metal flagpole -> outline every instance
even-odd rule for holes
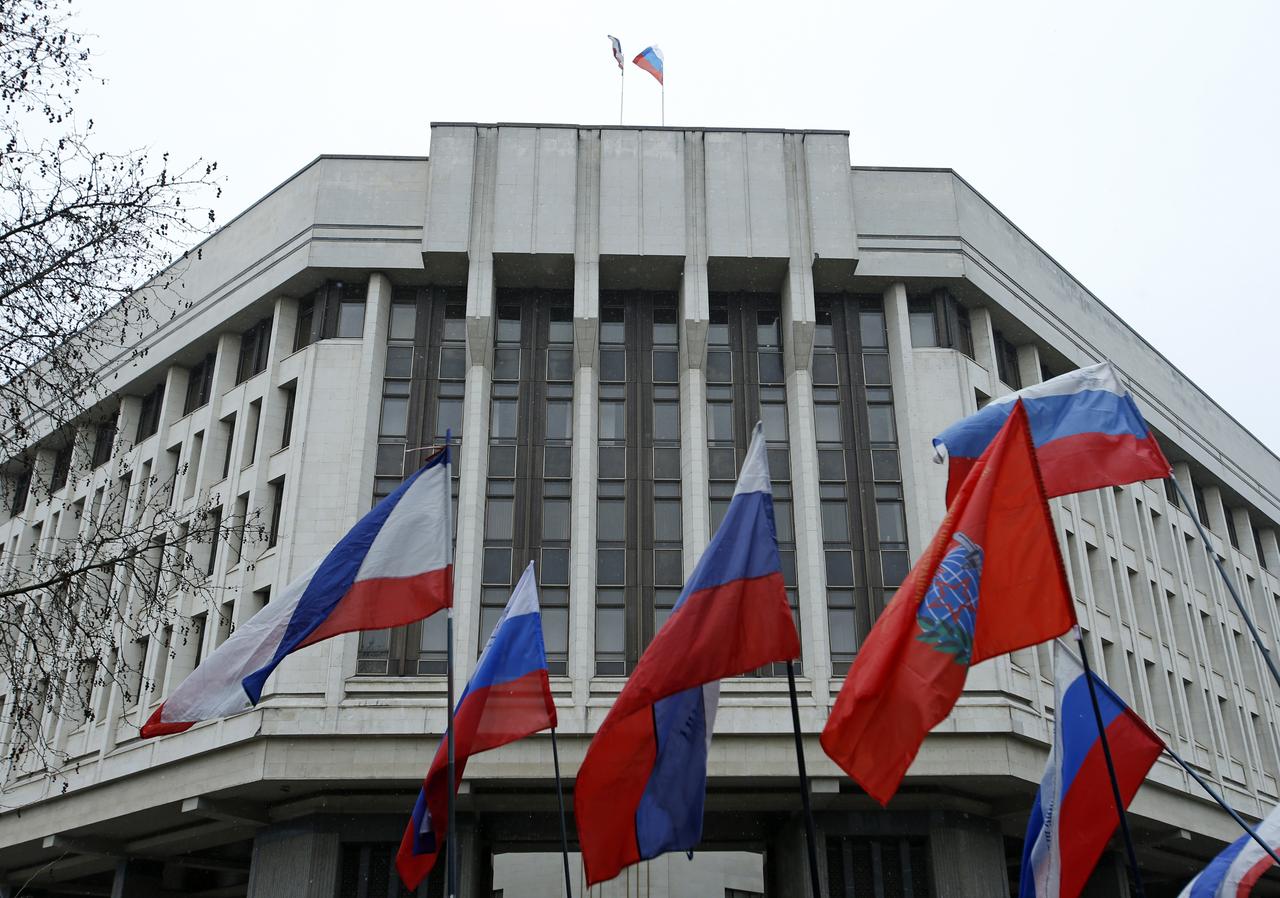
[[[661,109],[661,122],[662,126],[665,126],[665,80],[660,83]],[[665,71],[664,74],[664,79],[665,79]]]
[[[622,125],[624,121],[624,109],[625,87],[625,72],[622,66],[620,64],[620,103],[619,124]]]
[[[457,898],[457,861],[456,799],[454,717],[454,644],[452,594],[450,589],[450,602],[446,610],[447,632],[447,763],[448,789],[446,853],[447,857],[447,898]],[[447,468],[450,502],[447,518],[447,536],[451,559],[453,542],[452,475],[452,460],[450,455]],[[446,451],[451,452],[451,428],[446,433]]]
[[[1077,623],[1074,629],[1096,722],[1099,730],[1099,735],[1116,805],[1118,818],[1124,841],[1130,870],[1137,898],[1145,898],[1145,891],[1137,860],[1136,853],[1127,821],[1125,806],[1120,789],[1108,740],[1086,647],[1081,629]]]
[[[566,898],[572,898],[570,867],[568,853],[567,830],[563,791],[558,753],[556,728],[552,727],[551,732],[551,737],[553,753],[553,759],[559,808],[561,834],[562,838],[562,852]]]
[[[812,898],[821,898],[820,882],[816,848],[815,825],[811,805],[811,801],[801,734],[798,702],[794,671],[794,662],[789,660],[787,664],[787,671],[796,751],[801,790],[802,805],[805,821],[807,849],[812,892]]]
[[[1235,821],[1271,858],[1276,864],[1280,866],[1280,857],[1261,837],[1254,828],[1250,827],[1230,805],[1183,759],[1179,755],[1166,745],[1165,752],[1185,770]]]
[[[1236,606],[1244,620],[1250,635],[1261,653],[1276,684],[1280,687],[1280,672],[1271,653],[1264,643],[1234,583],[1226,571],[1221,560],[1213,549],[1207,534],[1199,519],[1199,515],[1195,503],[1187,498],[1176,477],[1170,475],[1167,479],[1172,483],[1182,506],[1194,523],[1206,552],[1212,559]]]

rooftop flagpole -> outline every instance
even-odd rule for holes
[[[625,78],[625,70],[624,59],[619,39],[612,35],[606,35],[611,43],[613,56],[618,66],[620,75],[619,125],[623,125]]]

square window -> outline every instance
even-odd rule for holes
[[[393,397],[388,397],[382,399],[380,434],[387,436],[405,436],[407,432],[408,409],[409,403],[407,398]]]
[[[674,350],[659,350],[655,349],[652,354],[653,368],[653,380],[657,383],[674,383],[678,381],[678,352]]]
[[[825,558],[826,573],[828,586],[835,587],[852,587],[856,585],[854,577],[851,554],[847,551],[825,551]]]
[[[597,653],[606,653],[619,654],[625,652],[625,609],[612,607],[596,607],[596,622],[595,649]]]
[[[608,400],[603,400],[598,403],[599,409],[599,439],[604,440],[624,440],[626,436],[626,406],[624,401]]]
[[[880,311],[863,310],[859,315],[861,344],[864,349],[871,348],[887,348],[887,336],[885,326],[884,313]]]
[[[400,477],[404,475],[405,452],[405,443],[384,443],[378,445],[377,452],[376,469],[376,476]]]
[[[623,479],[626,475],[626,449],[622,447],[598,447],[598,477],[609,479]]]
[[[675,402],[656,402],[654,406],[654,412],[653,437],[655,441],[678,441],[680,437],[679,426],[679,405]]]
[[[626,549],[607,549],[603,548],[597,550],[597,583],[604,586],[615,585],[621,586],[626,584]]]
[[[677,311],[673,308],[654,308],[653,313],[653,343],[659,345],[675,345],[679,342],[677,320]]]
[[[900,585],[907,575],[910,565],[908,552],[904,550],[883,550],[881,554],[881,561],[883,584],[887,587],[895,587]]]
[[[608,382],[626,382],[626,357],[625,350],[619,349],[601,349],[599,354],[600,380]]]
[[[559,540],[568,540],[570,530],[570,500],[562,498],[544,498],[542,504],[542,537],[544,541]]]
[[[542,561],[540,571],[540,579],[543,584],[564,586],[569,584],[569,571],[570,551],[566,548],[543,548],[542,553]]]
[[[680,450],[672,448],[653,448],[653,458],[654,478],[661,480],[680,480]]]
[[[894,417],[893,405],[874,405],[868,407],[869,438],[873,442],[893,442],[896,438],[896,429]]]
[[[546,432],[545,436],[547,440],[570,440],[572,436],[572,401],[557,400],[546,402]]]
[[[763,384],[777,384],[784,382],[783,369],[783,357],[781,353],[775,352],[759,352],[758,357],[759,382]]]
[[[877,502],[877,517],[879,540],[883,543],[906,543],[906,532],[905,516],[902,502],[895,500],[883,500]]]
[[[623,541],[626,537],[626,504],[625,499],[599,499],[598,503],[597,518],[597,539],[601,541]]]
[[[513,498],[498,498],[490,497],[487,502],[485,528],[485,538],[490,540],[503,541],[512,539]]]
[[[707,404],[707,416],[708,440],[716,442],[732,442],[734,438],[733,417],[733,405],[728,402],[713,402]]]
[[[708,449],[708,457],[709,477],[714,480],[734,480],[736,476],[736,464],[735,449]]]
[[[520,350],[516,348],[497,348],[494,354],[494,369],[493,376],[494,380],[514,381],[519,379],[520,373]]]
[[[544,644],[548,655],[567,655],[569,615],[567,607],[545,607],[541,610]]]
[[[682,555],[681,550],[654,550],[654,581],[656,586],[681,586],[683,582]]]
[[[786,406],[782,404],[770,403],[761,406],[761,419],[764,425],[764,431],[767,443],[788,443]]]
[[[544,478],[568,479],[571,475],[572,463],[572,453],[569,447],[546,446],[544,450]]]
[[[888,354],[878,353],[870,353],[863,356],[863,362],[865,382],[870,385],[891,384],[890,362]]]
[[[509,400],[496,400],[491,401],[490,439],[515,439],[518,431],[517,401],[513,399]]]
[[[365,302],[339,302],[339,309],[336,336],[340,338],[360,338],[363,334],[363,327],[365,315]]]
[[[709,383],[732,383],[732,356],[729,351],[720,351],[708,351],[707,358],[706,376]]]
[[[874,479],[880,481],[897,481],[901,479],[898,454],[896,450],[872,450],[872,463]]]
[[[491,446],[489,450],[489,475],[493,477],[515,477],[516,446]]]
[[[814,353],[813,360],[813,380],[815,384],[826,385],[833,385],[838,384],[838,376],[837,357],[835,353],[827,352]]]
[[[412,376],[413,350],[412,346],[388,346],[387,351],[385,376],[406,378]]]
[[[516,306],[499,307],[495,338],[497,343],[519,343],[521,338],[520,308]]]
[[[442,439],[449,435],[456,437],[461,435],[463,422],[463,400],[442,398],[438,400],[435,432],[436,436]]]
[[[824,481],[835,481],[842,482],[846,480],[844,451],[839,449],[819,449],[818,454],[818,464],[820,479]]]
[[[841,443],[843,439],[841,424],[840,406],[833,404],[814,405],[816,438],[819,443]]]
[[[828,608],[828,619],[830,647],[833,659],[839,658],[847,660],[857,651],[855,611],[851,608]]]
[[[679,499],[663,499],[654,503],[654,529],[655,539],[665,542],[672,542],[681,541],[683,532],[682,521],[682,505]]]
[[[391,307],[389,327],[389,338],[410,340],[414,339],[416,326],[416,314],[417,310],[416,305],[395,303]]]
[[[466,351],[464,347],[445,346],[440,349],[440,366],[439,375],[440,379],[461,380],[465,378],[466,358]]]
[[[547,355],[547,381],[571,381],[573,377],[573,354],[571,349],[549,349]]]
[[[827,501],[822,503],[821,510],[824,540],[828,542],[841,543],[849,541],[850,533],[848,518],[848,506],[845,502]]]
[[[499,547],[497,548],[485,547],[483,555],[482,582],[486,584],[498,584],[505,585],[511,583],[511,563],[512,549]]]

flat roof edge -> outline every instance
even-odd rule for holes
[[[728,127],[712,127],[649,125],[612,125],[530,122],[475,122],[431,121],[429,127],[494,127],[547,128],[585,130],[617,130],[638,131],[645,130],[681,132],[694,131],[713,133],[793,133],[831,135],[849,137],[851,132],[847,130],[790,128]]]

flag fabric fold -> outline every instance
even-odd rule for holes
[[[455,748],[455,783],[448,783],[447,732],[441,741],[418,795],[396,857],[397,870],[407,888],[414,891],[433,868],[448,836],[447,810],[451,788],[455,794],[470,756],[508,744],[557,724],[556,711],[550,688],[534,568],[532,562],[517,584],[482,653],[474,673],[455,705],[454,724]]]
[[[763,426],[757,424],[727,513],[684,588],[671,615],[647,648],[591,743],[578,774],[574,791],[576,821],[588,885],[614,878],[624,867],[669,851],[693,849],[701,839],[707,758],[716,712],[720,679],[744,673],[769,662],[791,660],[800,654],[798,638],[787,600],[778,550]]]
[[[1118,824],[1118,816],[1084,667],[1060,641],[1054,648],[1056,710],[1053,743],[1045,772],[1029,818],[1021,864],[1020,898],[1078,898]],[[1122,798],[1126,808],[1164,748],[1164,743],[1098,676],[1092,676]]]
[[[247,711],[259,702],[266,680],[288,654],[327,638],[351,631],[394,627],[422,619],[452,604],[452,522],[449,447],[439,450],[398,488],[369,511],[323,559],[279,592],[278,596],[239,628],[195,669],[167,698],[140,729],[143,738],[184,731],[197,722]]]
[[[1017,402],[1003,428],[973,467],[934,538],[869,633],[846,678],[820,739],[825,752],[875,799],[885,805],[898,788],[928,731],[948,715],[962,691],[969,666],[981,661],[1062,635],[1076,620],[1053,525],[1036,465],[1025,408]]]
[[[1272,858],[1247,834],[1243,834],[1216,856],[1180,893],[1179,898],[1246,898],[1263,874],[1275,864]],[[1276,806],[1255,829],[1260,838],[1274,850],[1280,851],[1280,806]]]
[[[612,35],[606,35],[611,43],[613,56],[621,73],[625,73],[624,64],[624,58],[623,53],[619,39]]]
[[[1047,497],[1051,498],[1104,486],[1117,486],[1142,480],[1168,477],[1172,469],[1113,365],[1106,360],[993,400],[973,415],[955,423],[933,439],[937,462],[949,461],[947,501],[950,505],[969,471],[1006,422],[1016,402],[1021,401],[1027,414]]]
[[[654,45],[646,48],[633,59],[633,63],[653,76],[660,84],[664,84],[664,55],[658,46]]]

